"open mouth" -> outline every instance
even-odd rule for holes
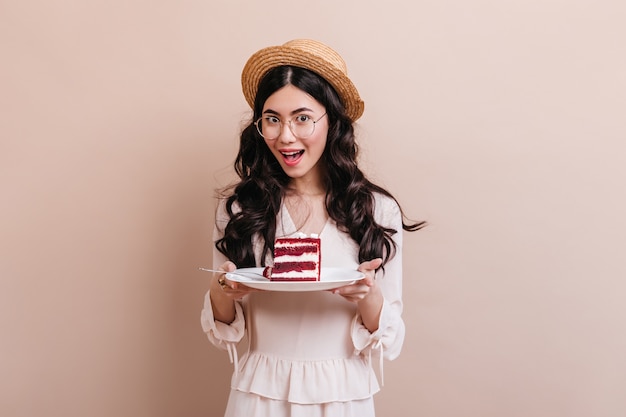
[[[297,163],[300,159],[304,153],[304,150],[300,150],[298,151],[294,151],[280,152],[286,164],[291,165],[293,165]]]

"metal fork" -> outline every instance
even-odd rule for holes
[[[209,272],[224,273],[241,276],[246,278],[268,280],[268,278],[267,278],[261,274],[253,272],[245,271],[236,271],[230,272],[205,268],[200,267],[199,269],[203,271]]]

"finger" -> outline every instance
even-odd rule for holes
[[[219,268],[223,273],[219,274],[218,278],[218,282],[222,288],[222,290],[226,290],[230,288],[234,288],[231,281],[226,278],[226,273],[236,270],[236,265],[231,261],[225,261]]]
[[[370,286],[362,284],[354,284],[341,287],[334,290],[333,293],[338,294],[345,296],[350,296],[361,293],[366,294],[369,290]]]
[[[382,264],[382,260],[381,258],[377,258],[372,260],[361,263],[357,269],[362,272],[365,272],[371,270],[375,270],[381,266]]]
[[[378,269],[382,264],[382,258],[377,258],[375,259],[370,261],[370,265],[369,265],[371,269]]]
[[[369,274],[365,274],[365,277],[358,281],[357,282],[358,284],[368,286],[366,287],[370,287],[374,285],[374,280],[375,282],[374,276]]]
[[[351,302],[357,302],[365,298],[366,294],[350,294],[348,295],[342,295],[343,298]]]
[[[230,288],[229,285],[228,281],[226,278],[225,274],[219,274],[216,278],[217,283],[223,292]]]
[[[225,261],[220,267],[220,269],[226,272],[232,272],[236,270],[237,268],[235,264],[231,261]]]

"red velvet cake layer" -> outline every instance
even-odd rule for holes
[[[279,238],[275,240],[274,257],[274,265],[265,269],[264,274],[273,281],[319,281],[321,268],[321,242],[319,238],[315,237],[305,237],[303,238]]]

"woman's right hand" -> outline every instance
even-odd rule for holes
[[[242,298],[251,292],[256,290],[238,282],[228,280],[226,277],[226,272],[232,272],[236,270],[236,266],[232,261],[227,261],[218,268],[225,272],[221,274],[215,274],[211,286],[212,293],[214,292],[219,295],[220,298],[227,298],[233,300],[237,300]]]
[[[210,285],[210,296],[214,318],[216,320],[228,324],[232,323],[235,319],[235,300],[238,300],[255,290],[240,283],[228,280],[225,273],[234,271],[237,266],[232,262],[228,261],[221,265],[219,269],[225,272],[223,273],[215,273]]]

